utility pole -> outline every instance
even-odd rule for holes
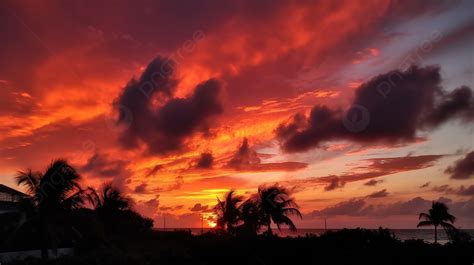
[[[163,214],[163,231],[166,231],[166,223],[165,214]]]
[[[327,232],[327,223],[326,218],[324,218],[325,226],[325,232]]]

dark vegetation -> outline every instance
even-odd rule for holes
[[[364,229],[345,229],[337,231],[329,231],[319,236],[311,235],[294,238],[278,237],[272,233],[272,224],[278,228],[285,225],[291,230],[297,230],[290,216],[301,216],[296,203],[287,189],[277,185],[260,187],[257,193],[246,199],[232,191],[219,200],[215,208],[218,227],[202,235],[192,235],[190,231],[161,232],[152,229],[153,221],[138,214],[130,206],[129,200],[109,183],[97,190],[91,187],[83,189],[78,185],[79,175],[65,160],[57,160],[52,163],[44,173],[29,170],[18,173],[17,182],[26,186],[31,197],[22,201],[22,213],[0,214],[0,252],[34,249],[42,249],[42,259],[27,258],[10,264],[95,264],[100,265],[143,264],[470,264],[474,263],[474,244],[469,235],[455,229],[451,224],[454,220],[445,205],[434,203],[428,214],[420,214],[420,225],[442,226],[448,233],[451,241],[445,245],[432,244],[417,240],[400,241],[387,229],[370,230]],[[46,250],[59,247],[75,247],[75,256],[49,259]]]
[[[59,265],[72,264],[123,265],[128,264],[251,264],[380,264],[436,264],[471,265],[474,260],[473,243],[450,243],[443,245],[426,243],[421,240],[414,240],[402,242],[393,237],[389,230],[344,229],[336,232],[328,232],[320,236],[310,236],[294,238],[287,238],[265,235],[247,237],[211,232],[196,237],[185,231],[171,232],[163,232],[153,231],[145,234],[125,236],[121,235],[110,236],[108,243],[100,246],[78,249],[76,255],[46,262],[39,260],[26,260],[27,264],[55,264]],[[25,264],[23,260],[13,264]]]
[[[126,236],[133,235],[139,235],[151,230],[153,226],[153,220],[141,216],[130,208],[129,199],[124,197],[121,193],[110,184],[106,184],[98,191],[91,187],[84,189],[79,185],[80,176],[73,167],[64,160],[59,159],[52,162],[44,172],[36,172],[29,170],[17,172],[17,184],[25,186],[30,197],[23,199],[20,203],[21,211],[4,214],[0,215],[0,252],[37,249],[41,249],[43,261],[48,259],[48,249],[56,250],[60,247],[69,247],[84,248],[97,247],[109,243],[111,236],[120,235]]]

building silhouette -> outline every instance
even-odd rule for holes
[[[29,196],[21,192],[11,188],[2,184],[0,184],[0,214],[10,212],[15,212],[19,211],[20,203],[20,201],[24,198],[29,197]]]

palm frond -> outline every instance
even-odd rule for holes
[[[448,222],[454,223],[456,221],[456,217],[448,213],[446,213],[445,220],[450,221]]]
[[[16,176],[15,178],[18,185],[21,185],[26,187],[27,189],[27,193],[30,195],[35,195],[35,194],[37,190],[40,179],[40,173],[36,172],[34,172],[30,169],[28,169],[24,171],[18,171]]]
[[[422,221],[418,223],[417,227],[428,226],[430,226],[434,224],[432,221]]]
[[[289,190],[282,186],[277,184],[270,186],[259,186],[258,199],[257,203],[261,212],[261,217],[262,221],[265,225],[269,225],[273,221],[279,229],[279,225],[283,224],[288,225],[292,229],[296,229],[293,223],[289,217],[289,215],[295,215],[302,218],[301,213],[298,208],[299,208],[294,199],[290,196],[291,194]]]
[[[78,183],[80,176],[77,172],[72,166],[68,164],[66,160],[61,159],[57,159],[52,162],[48,167],[45,172],[40,181],[39,186],[46,200],[45,203],[48,204],[56,204],[65,199],[79,187]]]
[[[291,230],[289,231],[295,231],[297,230],[295,225],[292,220],[288,217],[286,216],[282,216],[280,220],[279,221],[280,224],[285,224],[283,225],[289,226],[287,227]]]
[[[97,191],[92,187],[88,187],[86,190],[85,194],[87,199],[94,208],[97,209],[102,207],[102,203],[99,195]]]
[[[294,208],[285,208],[282,210],[284,214],[289,215],[287,214],[291,215],[295,215],[302,219],[303,217],[300,211],[298,210],[300,209]]]
[[[70,209],[76,209],[82,207],[84,203],[84,198],[85,194],[83,190],[78,190],[77,192],[71,195],[62,201],[63,209],[69,210]]]
[[[420,213],[419,216],[419,220],[423,219],[426,220],[430,220],[432,219],[430,215],[425,213]]]
[[[298,206],[293,198],[285,198],[285,199],[278,203],[278,204],[280,207],[289,208],[299,208],[299,206]]]
[[[455,226],[452,225],[452,224],[445,222],[441,222],[440,224],[445,230],[448,229],[456,229]]]

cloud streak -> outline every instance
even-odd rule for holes
[[[340,202],[332,206],[311,212],[305,215],[309,217],[324,217],[347,216],[369,216],[374,217],[401,216],[406,215],[417,216],[420,212],[424,212],[430,209],[432,201],[420,197],[416,197],[409,200],[402,201],[386,204],[378,204],[376,205],[368,203],[365,199],[360,198],[356,198]],[[452,213],[456,216],[466,218],[470,221],[474,221],[472,215],[469,211],[474,209],[474,199],[463,201],[454,202],[449,199],[441,197],[437,200],[448,204]]]
[[[474,151],[472,151],[469,153],[463,158],[455,162],[454,165],[448,167],[445,171],[445,173],[450,174],[451,179],[466,179],[474,177]]]
[[[385,158],[377,158],[362,160],[367,165],[358,166],[352,168],[350,173],[345,173],[338,175],[331,175],[316,177],[293,181],[288,181],[289,185],[324,185],[324,191],[330,191],[344,187],[347,183],[375,178],[402,172],[427,168],[433,166],[436,161],[445,155],[422,155],[420,156],[409,156]],[[376,182],[369,182],[364,183],[369,186]],[[378,180],[376,183],[381,183]]]
[[[307,163],[297,162],[284,162],[266,163],[262,163],[261,159],[256,151],[250,147],[249,143],[247,138],[244,138],[241,144],[228,162],[226,166],[233,169],[240,171],[257,171],[255,172],[264,171],[295,171],[303,169],[307,167]]]

